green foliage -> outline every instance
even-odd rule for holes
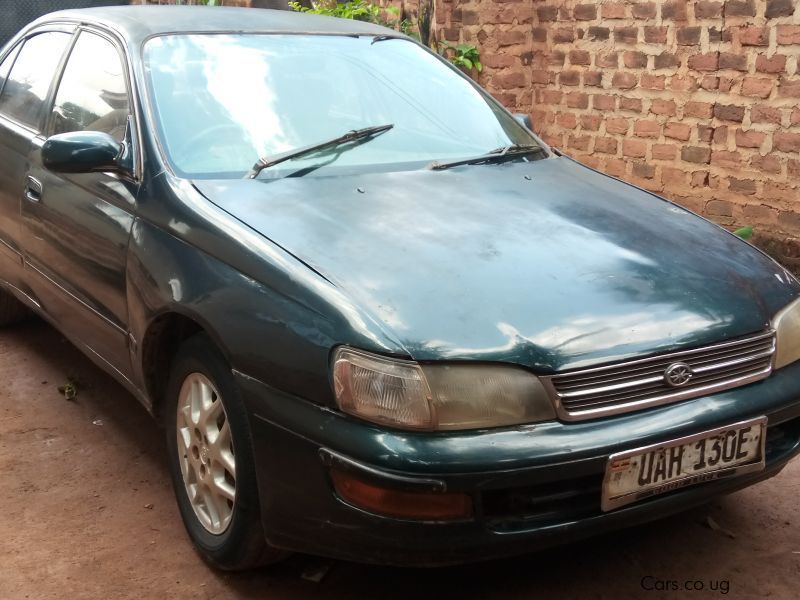
[[[401,19],[400,10],[395,6],[383,8],[378,5],[361,0],[350,0],[343,2],[328,0],[312,1],[312,7],[306,7],[295,1],[287,2],[291,9],[295,11],[370,22],[397,30],[406,35],[420,41],[419,26],[412,19],[406,18]],[[474,69],[481,73],[483,68],[478,48],[470,44],[453,44],[446,41],[438,42],[437,48],[439,53],[461,69],[468,72]]]
[[[399,16],[399,8],[394,6],[385,8],[360,0],[352,0],[344,2],[313,2],[313,7],[304,7],[299,2],[291,1],[287,3],[294,11],[335,17],[368,22],[392,28],[398,28],[401,23]]]
[[[439,42],[439,53],[447,57],[453,64],[467,71],[471,71],[473,68],[479,72],[481,72],[483,68],[480,58],[479,50],[473,44],[455,44],[445,41]]]
[[[746,226],[738,229],[732,233],[742,239],[746,240],[752,237],[754,231],[752,226]]]

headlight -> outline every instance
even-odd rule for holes
[[[505,426],[538,422],[555,419],[554,408],[538,378],[520,368],[501,365],[420,365],[412,361],[395,360],[344,347],[335,352],[333,360],[333,377],[336,400],[342,411],[373,422],[405,429],[432,430],[458,430]]]
[[[776,351],[774,357],[774,368],[777,369],[790,364],[800,359],[800,298],[782,309],[772,320],[772,326],[776,333]]]

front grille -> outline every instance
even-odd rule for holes
[[[544,379],[555,402],[558,413],[565,420],[581,420],[621,413],[692,398],[743,385],[766,378],[772,370],[772,359],[775,349],[775,333],[770,331],[758,335],[705,347],[604,366],[563,373]],[[677,388],[667,383],[665,373],[668,368],[677,363],[688,365],[692,372],[691,380]]]

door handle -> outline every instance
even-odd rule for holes
[[[24,195],[26,199],[32,202],[40,202],[41,200],[43,189],[42,183],[37,179],[31,176],[27,176],[25,191]]]

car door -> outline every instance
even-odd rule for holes
[[[32,187],[23,200],[21,213],[26,239],[25,249],[26,277],[39,302],[69,336],[81,342],[126,378],[130,377],[131,363],[128,342],[128,322],[126,292],[126,265],[128,241],[134,220],[133,211],[139,186],[135,175],[106,172],[71,174],[54,173],[42,167],[41,150],[46,136],[40,135],[33,139],[28,180]],[[52,95],[52,106],[46,124],[46,135],[79,131],[98,131],[107,133],[122,144],[130,134],[127,124],[133,123],[125,54],[113,38],[98,31],[80,28]]]
[[[20,216],[20,209],[26,186],[26,177],[30,167],[29,156],[33,140],[42,129],[46,103],[52,83],[64,54],[72,38],[73,27],[66,29],[60,26],[37,29],[15,43],[0,56],[0,280],[28,294],[23,278],[22,257],[24,242]]]

